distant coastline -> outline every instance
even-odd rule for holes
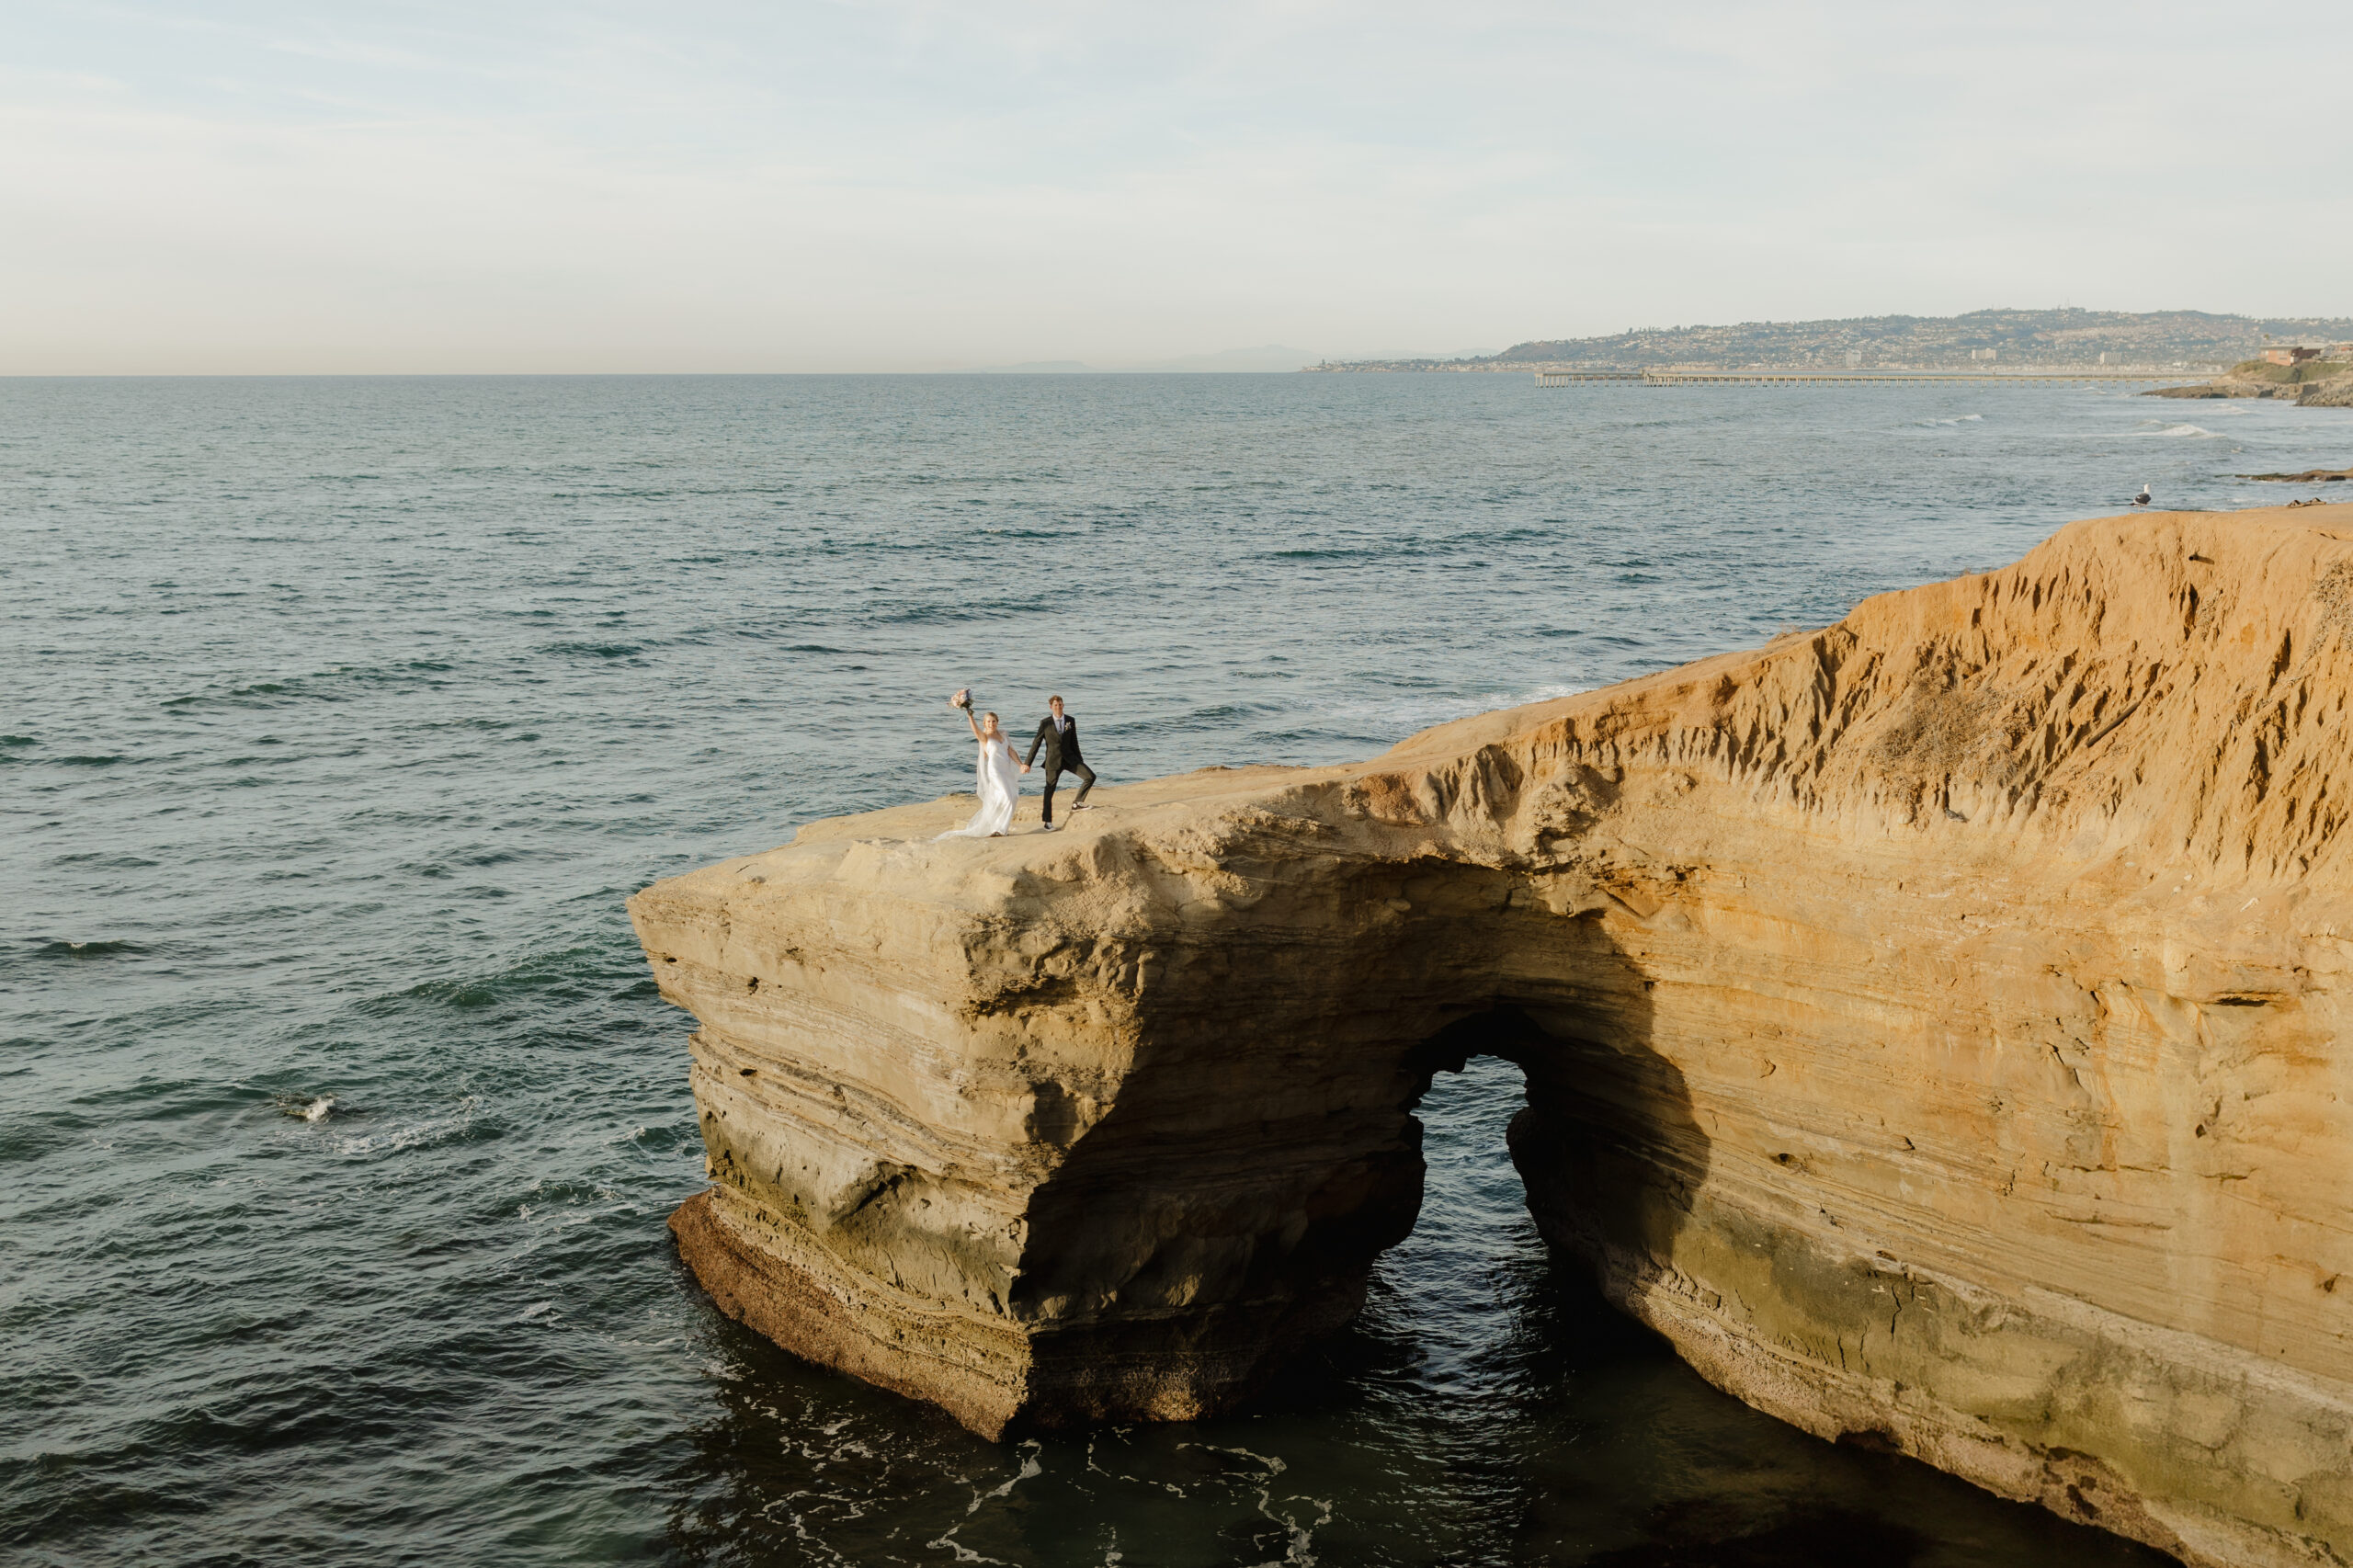
[[[2212,374],[2283,344],[2320,344],[2353,339],[2353,318],[2263,318],[2195,312],[2120,312],[2066,310],[1985,310],[1950,317],[1883,316],[1798,322],[1637,329],[1609,336],[1523,342],[1495,355],[1456,358],[1328,360],[1303,368],[1310,373],[1476,373],[1606,370],[1803,372],[1849,370],[1911,371],[2004,370]]]

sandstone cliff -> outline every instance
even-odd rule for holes
[[[1285,1354],[1356,1310],[1372,1257],[1412,1228],[1420,1193],[1416,1100],[1434,1073],[1486,1051],[1520,1063],[1529,1092],[1509,1140],[1542,1229],[1720,1386],[1822,1437],[1881,1445],[2207,1564],[2353,1561],[2352,882],[2338,835],[2353,799],[2353,506],[2097,520],[2072,525],[2009,569],[1868,600],[1838,625],[1583,696],[1447,725],[1344,767],[1208,771],[1108,791],[1064,834],[931,844],[968,809],[953,800],[808,826],[787,847],[658,883],[631,903],[664,994],[698,1016],[691,1074],[715,1184],[673,1220],[686,1258],[722,1305],[793,1350],[946,1407],[972,1426],[1201,1415],[1245,1398]]]

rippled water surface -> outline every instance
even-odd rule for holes
[[[2175,506],[2286,499],[2230,474],[2353,462],[2353,413],[2140,401],[2106,388],[1537,389],[1520,377],[1309,377],[0,381],[0,1547],[34,1562],[1458,1563],[2126,1563],[2149,1558],[1898,1460],[1819,1445],[1719,1395],[1543,1256],[1501,1144],[1517,1074],[1489,1060],[1433,1090],[1424,1221],[1380,1269],[1370,1312],[1246,1415],[995,1448],[929,1412],[801,1365],[717,1314],[677,1266],[662,1221],[701,1181],[680,1015],[654,995],[620,904],[650,879],[781,841],[802,820],[962,788],[971,747],[939,699],[963,683],[1026,729],[1051,688],[1068,695],[1106,783],[1206,764],[1353,757],[1441,718],[1607,682],[1838,616],[1860,595],[2010,561],[2065,518],[2111,510],[2143,481]]]

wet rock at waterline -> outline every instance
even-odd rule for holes
[[[972,1428],[1200,1415],[1241,1402],[1295,1348],[1356,1311],[1373,1256],[1411,1230],[1423,1172],[1411,1107],[1433,1072],[1481,1052],[1519,1062],[1529,1091],[1509,1141],[1542,1230],[1722,1388],[1824,1437],[1892,1449],[2203,1563],[2305,1563],[2353,1557],[2353,1047],[2344,1033],[2353,894],[2337,834],[2353,790],[2353,506],[2133,517],[2074,524],[2011,568],[1869,600],[1836,626],[1588,694],[1445,725],[1349,767],[1209,770],[1110,790],[1063,834],[931,843],[969,810],[955,800],[811,824],[788,847],[657,883],[631,904],[665,994],[696,1013],[692,1074],[714,1185],[673,1218],[685,1257],[723,1308],[799,1353],[945,1407]]]

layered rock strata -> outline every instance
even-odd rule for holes
[[[1719,1386],[1821,1437],[1886,1448],[2206,1564],[2306,1564],[2353,1561],[2353,888],[2339,833],[2353,801],[2353,506],[2075,523],[2008,569],[1870,599],[1836,626],[1578,697],[1445,725],[1342,767],[1211,769],[1110,791],[1063,834],[930,843],[969,808],[954,800],[809,825],[786,847],[657,883],[630,905],[665,994],[697,1015],[691,1076],[714,1182],[672,1221],[687,1261],[725,1309],[798,1353],[943,1406],[971,1427],[1203,1415],[1245,1399],[1292,1349],[1356,1311],[1374,1256],[1411,1230],[1422,1180],[1415,1104],[1435,1073],[1487,1051],[1521,1064],[1529,1091],[1509,1142],[1542,1230]]]

